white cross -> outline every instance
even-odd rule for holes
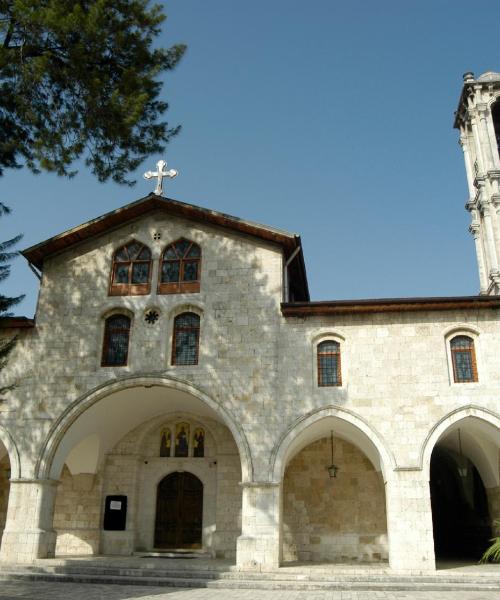
[[[162,184],[164,176],[172,179],[178,175],[178,171],[174,169],[166,170],[167,162],[163,160],[157,162],[157,172],[149,171],[143,174],[145,179],[157,178],[158,180],[156,188],[154,192],[157,195],[163,195],[163,189]]]

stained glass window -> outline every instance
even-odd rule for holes
[[[198,364],[198,349],[199,343],[200,321],[199,316],[194,313],[182,313],[175,318],[174,323],[173,349],[172,354],[172,364],[177,365],[194,365]]]
[[[171,434],[170,429],[165,429],[161,431],[160,448],[160,457],[169,457],[171,448]]]
[[[190,427],[188,423],[178,423],[176,426],[175,451],[175,457],[187,457],[189,452],[189,443]]]
[[[317,349],[318,386],[341,386],[340,345],[338,342],[331,340],[330,340],[319,343]]]
[[[104,342],[103,347],[102,366],[123,366],[127,364],[128,351],[130,328],[130,318],[125,315],[114,315],[105,320]]]
[[[453,338],[450,343],[454,377],[454,381],[458,383],[469,382],[474,382],[478,380],[474,346],[474,340],[467,336],[461,335]]]
[[[160,285],[159,289],[160,293],[186,292],[195,292],[199,290],[201,251],[199,245],[186,239],[182,238],[166,247],[163,254],[160,272]]]
[[[134,240],[115,251],[112,272],[110,294],[115,295],[140,294],[150,293],[149,284],[151,268],[151,250],[144,245]]]
[[[195,429],[193,437],[193,457],[204,457],[204,444],[205,436],[203,428],[199,427]]]

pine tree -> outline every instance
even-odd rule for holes
[[[0,243],[0,282],[4,281],[8,276],[10,272],[10,261],[17,256],[17,252],[11,250],[23,236],[19,235],[11,239]],[[2,325],[6,318],[12,315],[10,309],[19,303],[25,296],[10,297],[0,294],[0,333]],[[17,339],[16,336],[0,335],[0,371],[5,367],[9,355],[16,343]],[[10,213],[10,209],[0,202],[0,217]],[[12,388],[12,385],[0,385],[0,398],[7,391]]]
[[[160,152],[171,137],[178,133],[179,127],[170,128],[166,122],[159,121],[169,105],[158,98],[163,84],[158,78],[162,72],[172,70],[184,54],[185,46],[181,44],[166,48],[157,47],[160,27],[165,18],[160,5],[148,6],[148,0],[0,0],[0,176],[5,169],[26,166],[33,172],[44,170],[72,176],[71,166],[80,156],[85,156],[85,163],[101,182],[110,179],[120,183],[133,183],[126,179],[127,173],[136,169],[148,155]]]

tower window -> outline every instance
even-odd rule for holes
[[[498,153],[500,157],[500,101],[498,101],[493,104],[492,109],[492,116],[495,134]]]
[[[104,338],[102,359],[101,366],[124,366],[127,364],[129,340],[130,328],[130,318],[125,315],[114,315],[105,320]]]
[[[116,251],[113,258],[110,287],[109,295],[142,295],[150,293],[151,255],[150,249],[146,246],[139,242],[133,240]]]
[[[163,253],[160,267],[158,293],[162,294],[181,293],[190,293],[199,292],[200,286],[201,250],[199,245],[186,239],[182,238],[166,247]]]
[[[454,380],[456,383],[477,382],[478,378],[474,344],[473,339],[464,335],[460,335],[453,338],[450,342],[450,346],[453,369]]]
[[[340,344],[332,339],[318,343],[317,350],[318,386],[341,386],[341,365]]]
[[[188,312],[189,313],[183,313],[177,316],[174,321],[173,345],[172,352],[172,365],[198,365],[200,322],[200,318],[197,314]]]

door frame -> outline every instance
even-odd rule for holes
[[[168,475],[179,471],[187,471],[196,476],[203,484],[202,544],[200,549],[215,556],[215,542],[217,507],[217,467],[211,467],[209,462],[213,462],[213,458],[169,458],[156,457],[148,459],[148,465],[141,461],[141,467],[138,482],[137,510],[135,518],[135,540],[134,547],[136,551],[155,551],[154,546],[157,493],[158,484]],[[170,464],[166,465],[167,460]]]
[[[158,482],[156,490],[155,530],[153,543],[154,545],[154,549],[160,551],[181,549],[187,551],[192,550],[194,551],[201,550],[203,545],[203,529],[204,489],[203,482],[195,475],[188,470],[178,470],[168,474]],[[177,476],[177,482],[180,479],[184,479],[186,475],[187,475],[197,481],[201,487],[201,522],[199,540],[199,545],[182,547],[182,545],[175,545],[171,547],[163,547],[157,546],[156,540],[157,536],[157,527],[159,503],[159,489],[161,484],[167,479]],[[178,502],[179,498],[177,497],[176,501]]]

